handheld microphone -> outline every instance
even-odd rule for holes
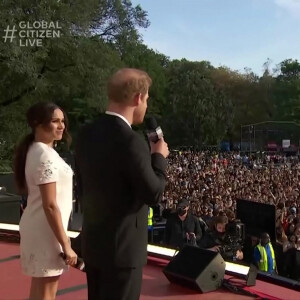
[[[156,119],[152,116],[145,118],[146,129],[147,127],[146,135],[147,133],[148,140],[155,143],[163,137],[163,133],[161,128],[162,127],[158,126]]]
[[[77,257],[77,261],[76,265],[72,266],[75,268],[79,270],[84,272],[85,270],[85,264],[82,258]],[[65,261],[66,257],[65,253],[61,252],[60,255]]]

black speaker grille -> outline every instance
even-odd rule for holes
[[[195,279],[199,274],[199,270],[204,270],[207,266],[218,254],[218,253],[211,251],[205,250],[195,247],[184,247],[170,263],[168,264],[167,269],[168,271],[173,273],[180,274],[183,276]]]

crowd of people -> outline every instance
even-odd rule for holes
[[[281,274],[299,280],[299,272],[295,271],[296,266],[291,260],[295,261],[295,251],[300,251],[300,162],[297,156],[287,157],[279,154],[274,156],[259,154],[248,156],[233,152],[190,151],[173,151],[168,158],[169,162],[167,172],[168,179],[162,203],[162,208],[168,211],[176,211],[179,199],[188,199],[191,213],[207,224],[208,228],[213,228],[215,219],[220,216],[225,216],[229,222],[236,220],[236,209],[237,199],[244,199],[276,206],[276,243],[280,245],[276,249],[277,270]],[[258,244],[259,236],[257,240],[252,246],[254,247]]]

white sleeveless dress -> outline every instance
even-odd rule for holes
[[[68,270],[68,267],[59,255],[62,251],[61,246],[55,236],[49,224],[44,211],[42,201],[39,185],[54,182],[56,182],[56,198],[57,204],[60,210],[64,229],[67,230],[69,220],[72,208],[72,186],[73,172],[69,165],[64,161],[54,149],[41,142],[34,142],[28,150],[25,169],[25,173],[28,190],[27,206],[21,218],[20,225],[20,233],[21,239],[20,244],[22,269],[25,274],[34,277],[47,277],[61,275],[64,271]]]

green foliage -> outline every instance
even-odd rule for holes
[[[299,79],[300,79],[300,64],[298,61],[298,60],[287,59],[285,60],[279,64],[281,73],[280,74],[278,77],[278,80],[289,81],[291,80],[292,81]]]
[[[169,108],[166,114],[166,129],[173,138],[170,143],[177,145],[183,144],[187,145],[190,144],[197,145],[218,143],[226,133],[232,121],[231,107],[231,103],[230,99],[224,90],[216,87],[211,77],[214,68],[207,62],[189,62],[185,60],[175,61],[170,63],[167,70],[168,86],[168,100]],[[176,134],[170,134],[173,130]]]
[[[20,5],[19,1],[1,1],[0,6],[0,27],[1,31],[8,26],[15,26],[19,30],[19,22],[27,22],[31,24],[35,21],[58,22],[60,28],[60,37],[43,39],[41,47],[33,46],[21,47],[17,37],[12,42],[0,43],[0,71],[2,75],[0,79],[0,115],[1,119],[0,134],[2,143],[0,147],[0,158],[12,160],[14,146],[18,141],[28,130],[25,120],[25,112],[30,105],[37,101],[52,101],[61,105],[66,111],[69,117],[71,132],[75,134],[79,125],[92,119],[105,109],[107,101],[106,92],[106,82],[110,75],[117,69],[123,66],[119,51],[122,39],[131,38],[132,42],[138,40],[139,36],[136,27],[141,26],[145,27],[149,25],[145,13],[139,6],[134,9],[129,1],[98,1],[94,0],[78,1],[59,1],[55,0],[45,1],[24,1]]]
[[[124,63],[127,67],[137,68],[141,69],[146,70],[152,79],[152,85],[149,92],[150,97],[149,102],[148,112],[155,115],[160,116],[161,112],[165,109],[166,100],[166,96],[167,80],[165,71],[169,61],[169,59],[164,55],[156,52],[144,45],[140,43],[131,43],[127,44],[125,53],[122,58]]]
[[[288,59],[280,63],[280,73],[276,79],[276,85],[273,92],[274,94],[274,104],[276,108],[276,119],[284,121],[291,121],[300,122],[300,63],[296,60]]]
[[[137,29],[146,28],[150,25],[146,12],[139,5],[134,8],[129,0],[25,0],[21,1],[0,1],[0,33],[8,26],[18,25],[20,21],[31,23],[37,21],[58,22],[60,29],[60,38],[44,38],[41,47],[34,46],[20,47],[18,37],[11,42],[0,41],[0,169],[10,171],[12,157],[15,145],[28,130],[24,113],[32,103],[40,100],[56,102],[64,108],[68,116],[71,134],[75,138],[79,126],[96,118],[99,113],[104,111],[107,103],[106,82],[113,72],[122,67],[131,67],[143,69],[148,72],[154,82],[149,90],[150,97],[148,112],[156,116],[164,130],[166,139],[171,146],[184,145],[216,144],[225,139],[235,142],[239,141],[241,124],[282,120],[299,122],[300,114],[300,65],[297,60],[287,59],[279,64],[277,74],[269,71],[270,59],[264,64],[265,72],[260,78],[249,69],[243,74],[224,67],[215,68],[208,61],[192,62],[184,59],[171,61],[166,55],[157,52],[144,45]]]
[[[12,164],[10,160],[0,160],[0,174],[8,174],[12,173]]]

